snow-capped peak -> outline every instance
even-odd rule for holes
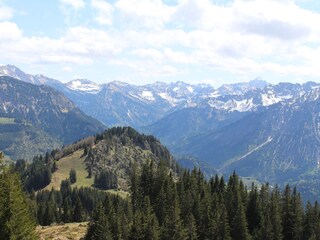
[[[91,93],[98,93],[102,87],[98,84],[85,79],[77,79],[66,83],[66,87],[67,87],[72,90],[84,92]]]
[[[3,76],[10,76],[16,79],[22,80],[23,76],[20,75],[27,75],[20,70],[20,69],[13,65],[2,65],[4,66],[0,66],[0,75]]]

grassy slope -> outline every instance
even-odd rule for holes
[[[90,187],[92,186],[94,182],[94,178],[87,178],[88,174],[86,170],[85,171],[84,161],[86,157],[87,156],[83,156],[84,150],[79,150],[77,151],[76,151],[72,154],[68,156],[64,157],[57,162],[58,170],[54,173],[53,173],[51,182],[46,188],[46,189],[51,190],[52,187],[57,190],[59,190],[61,181],[66,179],[69,178],[69,173],[71,169],[72,168],[76,170],[77,178],[77,182],[71,186],[76,187]],[[128,196],[128,193],[123,191],[110,190],[106,191],[115,194],[119,194],[119,196],[126,197]]]
[[[85,187],[89,187],[92,186],[94,178],[87,178],[87,172],[84,165],[85,156],[83,156],[83,150],[79,150],[70,155],[65,157],[61,159],[57,162],[58,169],[52,176],[52,180],[50,184],[45,188],[47,189],[51,189],[52,187],[55,189],[59,190],[61,181],[66,179],[69,178],[69,173],[71,169],[72,168],[76,170],[77,176],[77,181],[73,186],[81,187],[81,186]]]
[[[0,124],[13,124],[15,119],[13,118],[2,118],[1,116],[0,120]]]
[[[61,224],[53,225],[45,227],[39,226],[37,227],[36,231],[39,235],[41,240],[63,240],[70,239],[77,240],[82,239],[85,235],[87,230],[88,224],[88,222],[85,222],[81,223],[75,223]]]

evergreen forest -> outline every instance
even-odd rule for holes
[[[179,239],[286,239],[320,239],[320,207],[317,202],[313,203],[308,202],[304,205],[300,196],[296,189],[287,186],[281,191],[277,186],[263,185],[259,188],[253,184],[248,190],[236,173],[232,174],[226,182],[223,177],[216,176],[207,180],[199,169],[183,170],[179,173],[174,172],[161,161],[157,166],[152,160],[139,167],[133,166],[130,177],[130,194],[125,198],[93,188],[71,188],[70,178],[62,181],[60,190],[41,190],[36,193],[33,187],[29,190],[33,182],[29,179],[23,187],[18,176],[18,167],[1,167],[0,182],[0,233],[1,239],[37,239],[34,231],[36,224],[45,226],[55,223],[62,223],[90,221],[85,239]],[[26,182],[22,175],[22,182]]]

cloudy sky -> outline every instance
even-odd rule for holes
[[[0,0],[0,64],[13,64],[32,74],[40,73],[64,81],[79,78],[84,78],[101,83],[117,80],[140,84],[162,81],[166,82],[183,81],[191,83],[210,83],[215,86],[227,83],[252,80],[258,77],[273,83],[281,81],[299,82],[312,81],[320,81],[320,0],[314,0],[52,0],[48,1],[38,0]]]

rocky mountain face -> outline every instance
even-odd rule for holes
[[[58,144],[67,144],[87,136],[95,134],[101,131],[105,128],[100,122],[86,115],[80,110],[67,98],[61,93],[47,86],[41,85],[40,86],[28,83],[9,77],[0,77],[0,115],[5,125],[1,125],[3,135],[2,144],[8,144],[7,139],[3,136],[10,136],[8,133],[12,127],[12,131],[21,132],[16,137],[20,136],[21,140],[26,141],[33,139],[36,141],[43,139],[40,143],[42,150],[51,149]],[[9,145],[1,149],[9,149],[13,146]],[[5,153],[13,153],[13,150],[8,151],[4,150]],[[6,124],[14,124],[10,127]],[[51,145],[50,142],[51,137],[53,139]],[[14,126],[18,124],[21,127]]]
[[[296,98],[310,91],[319,87],[319,84],[310,82],[302,85],[301,84],[282,83],[275,85],[268,85],[262,89],[258,88],[246,90],[243,94],[235,95],[220,95],[213,97],[209,97],[205,98],[200,102],[192,107],[186,107],[177,110],[148,126],[142,128],[143,131],[153,134],[163,141],[170,149],[174,149],[176,145],[180,145],[189,138],[199,135],[208,133],[237,121],[254,112],[259,112],[269,106],[282,102],[286,102]],[[223,86],[220,88],[224,89],[227,87]],[[229,85],[228,89],[232,88]]]
[[[181,145],[174,150],[179,153],[189,155],[202,160],[212,166],[221,173],[228,173],[235,170],[242,176],[247,176],[254,177],[263,182],[267,181],[273,183],[287,183],[298,184],[302,191],[311,194],[320,182],[319,171],[320,163],[319,159],[320,155],[320,89],[314,89],[293,100],[278,103],[256,112],[253,112],[245,117],[233,123],[218,129],[208,134],[188,139],[189,142]]]
[[[50,86],[65,94],[71,100],[83,111],[87,114],[99,120],[107,126],[122,125],[129,125],[135,127],[140,127],[149,125],[175,111],[186,108],[195,107],[203,101],[228,94],[233,93],[245,92],[263,87],[268,84],[260,80],[256,80],[251,82],[232,85],[223,85],[220,89],[215,89],[211,86],[206,84],[193,85],[182,82],[171,83],[169,84],[158,82],[141,86],[131,85],[123,82],[115,81],[105,84],[100,85],[90,81],[82,79],[78,79],[64,84],[57,80],[51,79],[42,75],[33,75],[27,74],[13,66],[8,65],[0,67],[0,75],[15,77],[23,81],[38,84],[42,84]]]

